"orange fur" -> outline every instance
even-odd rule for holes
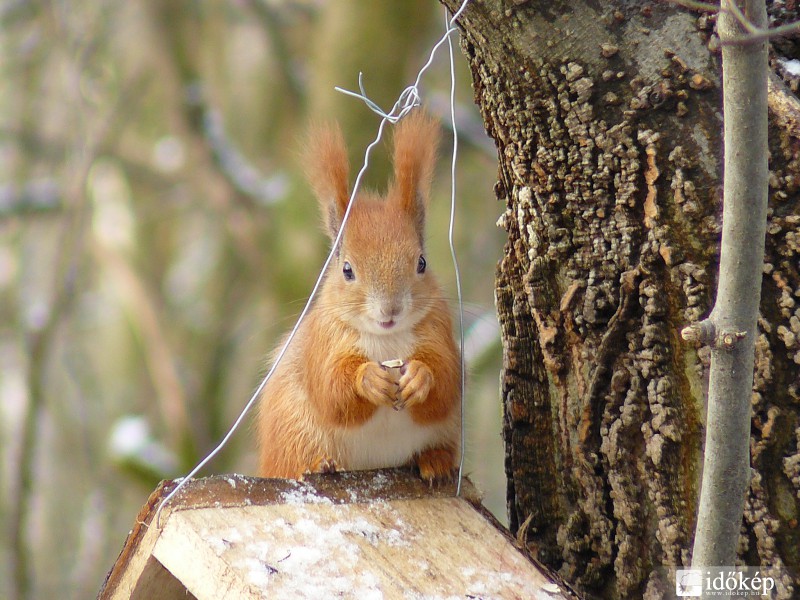
[[[395,135],[393,156],[394,164],[394,181],[389,193],[398,196],[401,205],[408,214],[413,215],[415,228],[419,237],[423,239],[426,207],[429,195],[440,131],[431,118],[420,111],[411,114],[402,122]]]
[[[305,146],[303,160],[306,176],[321,205],[323,222],[329,237],[335,237],[341,223],[341,218],[349,200],[348,182],[349,162],[341,131],[337,124],[319,125],[310,130]]]
[[[451,478],[455,470],[456,461],[455,460],[456,452],[455,448],[435,448],[423,451],[417,458],[416,461],[422,478],[431,482],[439,480],[447,480]]]
[[[428,116],[410,115],[397,126],[394,143],[395,179],[385,198],[365,193],[359,194],[348,221],[338,255],[332,261],[318,297],[260,398],[259,411],[260,472],[262,476],[297,477],[324,464],[334,464],[341,469],[388,467],[416,461],[424,478],[443,478],[454,469],[458,456],[460,425],[459,357],[452,334],[448,308],[435,277],[428,271],[419,274],[417,266],[421,255],[425,212],[439,131]],[[309,138],[307,154],[308,177],[320,203],[330,238],[335,238],[348,202],[348,163],[339,128],[323,126]],[[381,367],[380,362],[400,357],[406,364],[399,374]],[[344,277],[344,263],[349,263],[354,279]]]
[[[413,211],[418,202],[426,203],[428,199],[439,138],[439,130],[431,118],[424,113],[418,111],[410,115],[402,122],[395,135],[393,159],[394,163],[394,186],[401,198],[404,208],[408,211]]]
[[[458,360],[458,351],[452,335],[452,325],[444,300],[438,308],[433,311],[426,327],[419,331],[419,343],[411,359],[420,361],[428,366],[434,374],[434,383],[425,402],[410,407],[410,412],[415,421],[424,423],[442,419],[452,408],[452,389],[460,389],[460,362],[451,358],[455,356]]]

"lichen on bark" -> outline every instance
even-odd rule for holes
[[[721,138],[718,56],[707,48],[714,22],[667,3],[640,4],[479,0],[472,2],[461,19],[462,46],[472,70],[476,101],[499,154],[496,194],[505,209],[498,223],[509,233],[504,255],[498,266],[496,297],[505,353],[502,378],[510,527],[522,531],[530,550],[572,582],[596,595],[619,598],[658,597],[665,584],[660,566],[689,565],[699,482],[709,352],[679,339],[680,328],[707,315],[713,301],[718,260]],[[774,120],[772,135],[772,199],[754,388],[753,466],[761,476],[751,487],[743,526],[742,559],[798,565],[797,513],[800,502],[799,366],[792,358],[800,353],[798,270],[798,135]],[[451,9],[461,2],[443,0]]]

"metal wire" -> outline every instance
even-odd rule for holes
[[[455,91],[456,79],[453,47],[449,32],[453,30],[451,26],[447,35],[449,55],[451,81],[450,94],[450,113],[453,136],[453,148],[451,166],[451,207],[448,234],[448,239],[455,275],[459,313],[460,371],[461,402],[460,425],[460,454],[456,495],[461,496],[465,451],[465,400],[466,378],[464,342],[464,322],[463,299],[460,273],[454,241],[454,230],[456,206],[456,175],[458,140],[455,111]],[[467,5],[465,1],[462,10]]]
[[[443,36],[434,46],[427,61],[419,71],[414,84],[404,89],[390,111],[386,112],[367,97],[363,81],[363,75],[359,73],[359,84],[360,94],[337,87],[337,91],[360,99],[381,118],[376,137],[366,148],[364,162],[357,175],[340,228],[304,307],[270,368],[231,427],[218,445],[197,464],[159,504],[154,521],[159,528],[161,513],[166,504],[173,499],[184,486],[225,447],[254,405],[282,359],[308,312],[329,266],[340,243],[364,174],[369,166],[369,157],[372,150],[381,140],[387,122],[395,123],[420,103],[419,85],[423,75],[432,63],[439,47],[447,41],[450,55],[451,85],[450,105],[453,135],[453,153],[451,169],[451,211],[448,237],[454,266],[459,307],[459,318],[461,361],[461,451],[458,473],[457,496],[461,493],[464,459],[464,403],[465,381],[463,307],[461,281],[454,244],[455,192],[455,173],[457,154],[457,135],[455,119],[455,73],[451,34],[457,30],[454,26],[455,21],[462,13],[470,0],[465,0],[460,8],[447,22],[447,28]]]

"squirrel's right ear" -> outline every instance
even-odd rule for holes
[[[349,160],[341,131],[337,124],[327,124],[313,126],[307,136],[303,160],[306,176],[319,202],[326,232],[334,240],[340,227],[349,199],[348,179],[349,175]]]

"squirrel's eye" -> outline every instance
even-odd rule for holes
[[[350,263],[346,261],[343,266],[343,273],[345,280],[350,281],[355,280],[355,275]]]
[[[425,272],[427,264],[425,258],[421,254],[418,260],[417,271],[418,274],[421,274]]]

